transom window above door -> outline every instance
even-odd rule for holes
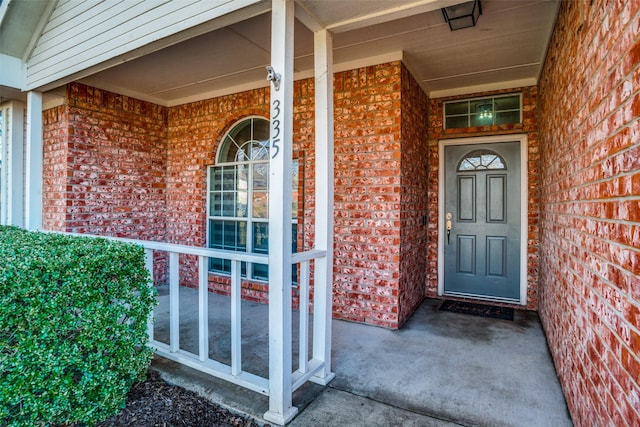
[[[216,164],[208,168],[207,211],[207,241],[210,248],[263,254],[268,254],[269,172],[269,138],[270,122],[264,117],[249,117],[235,124],[222,140],[218,152]],[[242,275],[250,279],[259,280],[268,280],[268,265],[242,262]],[[211,271],[227,274],[231,271],[230,261],[211,258],[209,267]],[[297,197],[293,197],[292,240],[292,253],[297,251]],[[298,177],[298,164],[294,160],[292,169],[293,191],[297,193]]]
[[[444,117],[443,123],[445,129],[474,127],[492,125],[513,124],[522,122],[521,113],[521,94],[513,94],[499,96],[450,101],[445,102],[443,110]]]

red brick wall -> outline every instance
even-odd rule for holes
[[[427,192],[429,147],[428,142],[428,97],[405,67],[402,67],[401,82],[402,86],[401,99],[402,104],[401,119],[401,185],[400,189],[401,205],[400,219],[401,225],[400,260],[400,300],[399,325],[407,320],[424,297],[427,274],[427,228],[426,219],[428,215],[428,196]]]
[[[540,178],[540,162],[537,117],[538,89],[532,86],[498,91],[470,94],[446,98],[431,99],[429,113],[429,188],[428,192],[429,210],[428,233],[428,276],[425,295],[436,298],[438,286],[438,183],[439,164],[438,141],[442,139],[514,134],[526,134],[528,139],[528,196],[527,287],[527,309],[536,310],[538,305],[539,251],[540,234],[539,230]],[[496,95],[509,93],[522,93],[522,112],[523,122],[518,124],[485,126],[457,129],[443,129],[443,102],[451,100]]]
[[[297,246],[299,251],[313,249],[315,220],[315,111],[314,84],[311,78],[294,82],[293,140],[294,150],[293,156],[298,162],[299,177],[300,183],[296,193],[294,188],[294,194],[298,200],[298,228],[299,232]],[[310,298],[313,298],[313,263],[310,267]],[[297,291],[292,304],[297,307]]]
[[[43,112],[43,220],[43,228],[47,230],[66,231],[66,224],[68,203],[66,198],[67,184],[67,159],[69,131],[67,110],[65,106],[59,106]]]
[[[542,173],[540,314],[571,414],[576,425],[640,426],[640,121],[640,3],[636,1],[596,1],[590,2],[563,2],[540,81],[540,113],[541,169]]]
[[[400,288],[401,174],[401,134],[400,109],[402,65],[398,62],[335,74],[335,216],[334,317],[396,328],[413,310],[424,294],[424,278],[420,277],[422,258],[409,252],[417,245],[407,237],[407,291],[404,319],[400,319]],[[268,117],[268,92],[265,88],[172,108],[169,112],[168,187],[168,238],[171,242],[189,244],[206,244],[206,222],[203,213],[205,209],[206,166],[215,163],[215,155],[222,136],[235,122],[249,115]],[[313,241],[314,177],[314,97],[312,80],[308,79],[294,83],[294,156],[301,165],[299,196],[301,236],[298,247],[310,249]],[[406,86],[410,99],[406,104],[408,109],[416,104],[417,113],[405,124],[407,134],[427,100],[421,100],[414,81]],[[243,297],[265,303],[267,299],[267,285],[261,282],[245,283]],[[410,215],[406,220],[408,234],[415,223],[415,215],[419,215],[415,197],[416,189],[406,203]],[[223,276],[211,275],[211,288],[221,292],[229,292],[229,279]],[[190,260],[184,262],[182,272],[186,281],[195,279],[195,264]],[[421,153],[415,153],[408,168],[418,168]],[[419,188],[427,185],[407,178],[407,184]],[[411,135],[410,143],[416,145],[419,131]]]
[[[124,96],[73,83],[68,85],[65,104],[43,112],[44,137],[43,225],[44,229],[161,241],[165,240],[166,194],[166,165],[167,117],[166,108]],[[156,256],[156,280],[164,281],[164,257]]]
[[[74,83],[69,86],[66,105],[45,113],[48,186],[46,212],[50,227],[71,231],[131,237],[200,246],[206,245],[206,168],[213,163],[222,137],[237,121],[250,115],[269,117],[269,93],[267,89],[259,89],[214,99],[166,108]],[[335,74],[335,216],[334,317],[396,328],[404,322],[424,296],[424,227],[421,222],[426,213],[426,121],[427,98],[399,61]],[[313,81],[307,78],[294,84],[294,156],[300,163],[299,207],[299,249],[310,249],[313,243],[314,175],[314,104]],[[262,282],[244,282],[243,298],[267,302],[267,285]],[[197,284],[197,264],[193,258],[183,257],[181,261],[181,283]],[[210,273],[210,289],[225,293],[229,292],[229,278]],[[55,164],[63,165],[56,176]],[[401,110],[407,111],[401,120]]]
[[[402,64],[397,62],[335,74],[335,214],[334,317],[395,328],[399,326],[400,287],[401,175],[400,105]],[[247,92],[171,108],[169,112],[169,140],[167,184],[167,237],[170,242],[188,244],[204,245],[206,241],[205,198],[207,165],[214,164],[218,145],[225,132],[240,119],[250,115],[269,116],[268,89],[259,89]],[[294,82],[294,156],[301,165],[299,194],[301,236],[298,247],[310,249],[313,241],[314,177],[314,98],[312,79]],[[419,267],[407,261],[408,269],[414,269],[406,278],[408,294],[404,313],[405,319],[424,295],[423,279],[420,283]],[[265,303],[268,297],[266,283],[245,283],[243,297]],[[221,292],[229,292],[229,279],[223,276],[211,275],[211,288]],[[192,260],[184,260],[182,272],[185,281],[196,281],[196,267]],[[416,200],[411,196],[406,203],[409,211],[407,230],[415,224]],[[415,83],[406,85],[411,98],[406,104],[408,109],[420,101]],[[418,120],[415,115],[404,124],[409,134],[412,122]],[[407,254],[416,245],[407,239]],[[414,132],[410,144],[416,144],[419,132]],[[415,169],[420,161],[416,157],[410,167]],[[408,179],[407,184],[418,187],[425,184],[415,183]],[[420,266],[421,257],[412,256]]]
[[[44,112],[44,158],[46,178],[44,192],[45,228],[111,236],[133,237],[145,240],[164,240],[166,151],[166,110],[156,105],[74,83],[68,86],[66,104]],[[64,211],[58,209],[63,200]]]
[[[396,62],[334,74],[335,124],[335,240],[334,267],[334,317],[392,328],[399,326],[400,268],[399,262],[401,229],[400,217],[401,161],[401,62]]]

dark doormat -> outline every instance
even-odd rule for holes
[[[484,317],[514,321],[514,309],[512,308],[472,303],[459,301],[445,300],[440,307],[439,310],[452,312],[456,313],[467,314]]]

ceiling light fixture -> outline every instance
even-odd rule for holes
[[[476,25],[478,18],[482,13],[482,10],[480,0],[474,0],[447,7],[441,9],[445,20],[449,25],[451,31],[472,27]]]
[[[480,120],[488,120],[492,119],[493,115],[493,105],[490,103],[484,103],[476,106],[476,111]]]

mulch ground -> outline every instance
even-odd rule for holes
[[[135,384],[129,392],[126,407],[117,415],[99,424],[100,427],[118,427],[122,426],[133,427],[211,427],[226,426],[237,427],[259,427],[254,421],[232,413],[206,400],[195,393],[176,386],[170,385],[161,379],[157,372],[149,371],[146,381]]]

